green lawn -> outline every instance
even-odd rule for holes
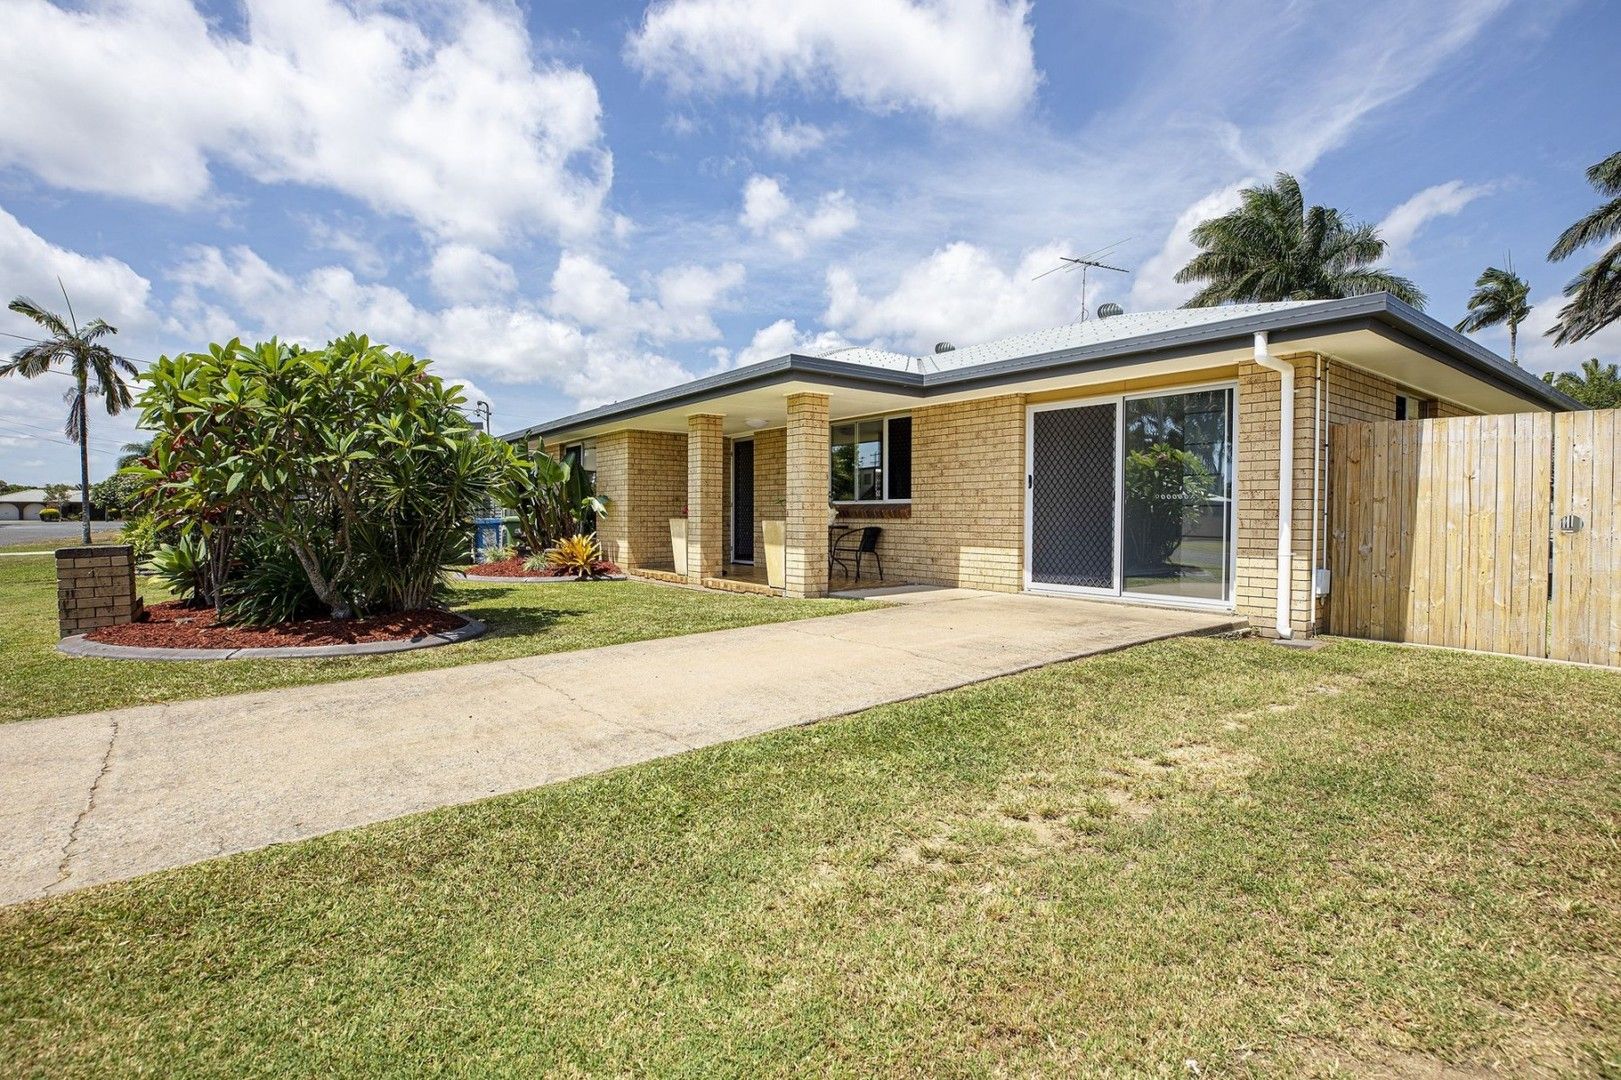
[[[144,703],[332,681],[548,653],[859,610],[873,604],[838,600],[801,601],[674,588],[632,581],[553,585],[459,584],[453,587],[453,609],[488,622],[491,632],[471,642],[406,653],[342,659],[252,660],[200,663],[152,662],[68,658],[54,650],[57,639],[54,562],[53,558],[0,557],[0,703],[0,722]],[[165,597],[157,586],[147,581],[142,587],[149,601]]]
[[[1194,1075],[1311,1075],[1460,1076],[1621,1074],[1621,675],[1355,642],[1304,653],[1254,642],[1193,639],[1161,643],[524,793],[187,868],[0,912],[0,1057],[15,1074],[638,1074],[655,1076],[868,1075]]]

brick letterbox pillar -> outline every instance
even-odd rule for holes
[[[59,610],[59,634],[64,638],[103,626],[134,622],[143,608],[135,590],[133,548],[127,544],[58,549],[55,553],[57,573]]]

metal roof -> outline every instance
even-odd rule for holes
[[[883,368],[924,373],[949,371],[1001,361],[1108,343],[1323,303],[1332,301],[1294,301],[1138,312],[1088,320],[1016,334],[986,342],[918,357],[869,347],[847,347],[814,354],[831,359]]]
[[[790,354],[514,431],[502,437],[514,441],[614,421],[763,384],[799,379],[831,385],[888,389],[925,399],[932,392],[954,392],[1018,380],[1114,366],[1147,355],[1231,343],[1263,330],[1280,343],[1317,334],[1366,329],[1400,339],[1405,346],[1521,398],[1562,412],[1586,407],[1460,333],[1385,292],[1344,299],[1235,305],[1126,314],[1025,333],[924,357],[861,347],[832,350],[823,355]]]
[[[31,503],[53,501],[48,499],[47,494],[43,489],[23,489],[8,493],[0,494],[0,502],[12,502]],[[82,502],[83,489],[71,489],[65,493],[63,501],[68,502]]]

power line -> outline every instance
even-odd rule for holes
[[[66,439],[56,438],[18,430],[13,430],[8,433],[0,432],[0,437],[9,438],[27,439],[58,444],[77,448],[78,445]],[[89,452],[109,456],[119,456],[119,452],[94,446],[88,447]]]

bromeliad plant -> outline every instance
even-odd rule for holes
[[[532,557],[525,563],[525,568],[558,577],[573,577],[584,580],[612,572],[614,568],[603,560],[598,542],[593,535],[578,534],[561,539],[541,556]]]
[[[473,428],[459,410],[463,395],[429,372],[427,362],[372,342],[364,336],[348,335],[315,352],[271,340],[251,347],[234,340],[202,352],[163,357],[146,376],[141,426],[157,432],[148,461],[132,468],[152,484],[155,512],[204,537],[261,538],[290,552],[316,601],[335,618],[419,608],[431,601],[465,536],[466,523],[494,494],[513,467],[510,448]],[[214,582],[215,602],[243,613],[280,612],[298,606],[290,594],[277,602],[248,602],[240,587],[226,590],[224,573]],[[263,574],[270,587],[291,591],[285,574]]]
[[[511,510],[517,518],[516,532],[519,540],[528,551],[538,556],[565,539],[587,532],[589,523],[608,514],[608,503],[592,492],[588,474],[542,452],[528,458],[516,458],[497,497],[503,506]]]

